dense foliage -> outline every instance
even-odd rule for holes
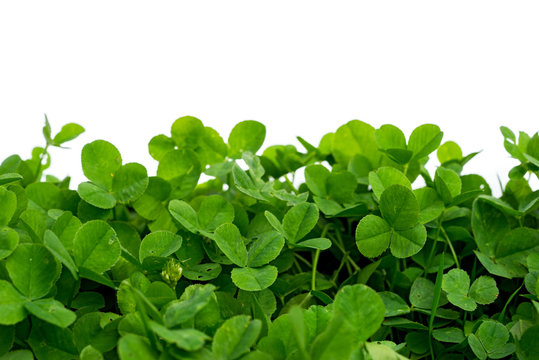
[[[417,127],[407,139],[396,126],[384,125],[378,129],[355,119],[324,136],[317,147],[298,137],[304,152],[291,145],[273,145],[256,155],[265,140],[265,126],[255,121],[242,121],[233,128],[226,143],[216,131],[189,115],[173,122],[171,134],[152,137],[148,152],[159,163],[156,176],[150,176],[140,163],[123,163],[119,150],[107,141],[97,140],[84,146],[81,156],[83,171],[88,180],[71,191],[69,180],[42,174],[50,164],[49,149],[74,139],[85,130],[77,124],[67,124],[53,138],[48,120],[43,130],[46,146],[34,148],[28,161],[13,154],[0,165],[0,359],[243,359],[247,360],[316,359],[460,359],[539,358],[539,191],[530,188],[529,177],[539,175],[539,135],[516,134],[502,126],[505,148],[516,161],[500,199],[492,196],[490,186],[479,174],[462,175],[463,166],[478,153],[465,155],[454,141],[443,142],[439,126],[428,124]],[[430,157],[436,156],[441,164],[432,175],[424,167]],[[305,182],[294,186],[303,173]]]

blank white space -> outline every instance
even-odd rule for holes
[[[70,174],[75,184],[84,180],[80,167],[80,150],[85,143],[97,139],[106,139],[119,147],[125,162],[141,161],[154,175],[157,163],[148,155],[147,144],[151,137],[160,133],[168,134],[173,121],[180,116],[193,115],[220,132],[225,139],[235,123],[247,119],[258,120],[267,126],[266,145],[296,143],[297,134],[317,144],[322,135],[353,119],[360,119],[377,127],[386,123],[396,124],[408,134],[422,123],[437,123],[445,133],[444,140],[456,140],[465,152],[484,151],[465,168],[465,173],[478,173],[484,176],[498,194],[497,175],[506,183],[508,170],[518,163],[506,154],[498,128],[503,125],[532,134],[538,130],[539,108],[539,3],[535,1],[378,1],[374,2],[352,1],[94,1],[5,1],[0,3],[0,119],[1,125],[0,160],[15,152],[27,158],[33,146],[42,145],[43,114],[47,113],[55,131],[66,122],[78,122],[88,131],[71,144],[72,150],[52,150],[53,164],[48,172],[60,177]]]

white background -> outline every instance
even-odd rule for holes
[[[43,114],[47,113],[55,132],[66,122],[77,122],[88,130],[83,136],[70,144],[71,150],[52,149],[53,164],[49,172],[61,177],[71,174],[76,184],[84,180],[80,167],[80,150],[85,143],[100,138],[113,142],[123,154],[124,162],[141,161],[154,175],[157,163],[148,155],[147,144],[153,135],[168,134],[173,121],[180,116],[192,115],[219,131],[225,139],[235,123],[247,119],[258,120],[267,126],[266,145],[296,143],[295,136],[300,135],[316,145],[323,134],[333,131],[350,119],[360,119],[377,127],[386,123],[396,124],[408,135],[417,125],[434,122],[445,132],[444,141],[456,140],[466,153],[483,150],[465,169],[465,173],[480,173],[499,195],[498,177],[506,183],[508,170],[518,163],[506,154],[498,127],[505,124],[516,132],[522,130],[532,134],[539,129],[539,3],[535,1],[324,1],[286,1],[1,1],[0,6],[0,160],[15,152],[28,158],[33,146],[42,145]]]

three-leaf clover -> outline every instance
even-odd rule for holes
[[[450,303],[467,311],[474,311],[478,304],[489,304],[495,301],[499,292],[494,279],[488,276],[482,276],[478,278],[470,285],[470,279],[466,271],[459,269],[453,269],[443,275],[442,288],[446,293]]]
[[[360,221],[356,229],[356,243],[359,250],[364,256],[371,257],[375,257],[381,255],[389,246],[394,257],[405,258],[413,255],[420,251],[425,243],[427,234],[424,226],[418,222],[419,216],[419,204],[413,192],[405,186],[399,185],[391,185],[382,192],[380,199],[380,210],[382,217],[375,215],[367,215]]]

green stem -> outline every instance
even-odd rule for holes
[[[501,313],[499,314],[498,319],[499,322],[503,322],[506,310],[508,306],[512,300],[517,294],[521,289],[523,287],[524,283],[522,283],[520,287],[516,289],[509,298],[505,304],[503,309]]]
[[[297,258],[298,259],[301,261],[310,268],[314,267],[313,266],[309,261],[297,253],[294,253],[294,254]]]
[[[349,255],[349,252],[346,251],[344,245],[344,243],[341,236],[340,231],[337,230],[335,233],[336,233],[337,239],[339,243],[338,244],[339,249],[340,249],[347,258],[347,262],[349,262],[355,270],[355,271],[359,271],[361,269]]]
[[[441,227],[441,219],[443,215],[443,211],[442,213],[439,217],[437,231],[435,237],[434,241],[433,239],[433,244],[428,257],[427,260],[425,268],[425,273],[429,269],[431,264],[432,258],[434,255],[434,254],[436,247],[437,241]]]
[[[296,257],[294,260],[294,263],[298,271],[298,273],[302,273],[304,271],[301,268],[301,267]]]
[[[337,269],[334,273],[333,277],[332,278],[332,282],[335,283],[341,270],[344,265],[346,261],[345,257],[343,257],[338,268]]]
[[[316,271],[320,253],[320,251],[321,250],[317,249],[313,257],[312,276],[311,281],[311,285],[312,291],[316,290]]]
[[[289,185],[295,194],[298,194],[298,191],[293,184],[289,179],[287,175],[283,175],[284,178],[286,183]]]
[[[43,160],[46,155],[49,156],[47,151],[49,146],[47,143],[42,154],[40,155],[39,162],[36,173],[34,182],[39,182],[41,178],[40,174]]]
[[[459,266],[458,258],[450,240],[445,230],[442,226],[441,229],[441,230],[443,234],[448,246],[449,246],[451,252],[457,268],[460,269],[460,264]]]

